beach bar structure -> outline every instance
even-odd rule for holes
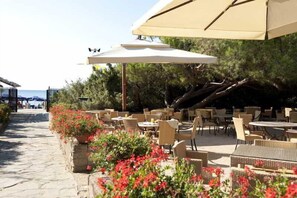
[[[0,77],[0,102],[4,102],[8,101],[9,107],[10,105],[11,110],[17,112],[18,96],[18,92],[17,87],[20,87],[20,85],[14,82],[8,80],[4,78]],[[4,90],[3,84],[2,86],[1,83],[5,84],[11,87],[7,88],[8,92],[8,94],[6,95],[2,95],[2,93]]]

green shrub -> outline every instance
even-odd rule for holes
[[[132,156],[142,156],[147,154],[151,151],[150,138],[140,136],[139,133],[132,133],[124,131],[116,131],[113,133],[108,133],[104,132],[95,136],[90,146],[92,151],[90,155],[90,159],[94,164],[97,169],[102,168],[107,170],[111,170],[119,160],[123,160],[128,159]]]
[[[6,104],[0,104],[0,123],[4,123],[4,124],[8,123],[9,119],[9,118],[11,111],[10,107]]]

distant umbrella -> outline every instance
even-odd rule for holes
[[[45,99],[37,96],[35,96],[27,98],[29,101],[45,101]]]
[[[20,95],[18,95],[18,100],[24,101],[22,100],[27,100],[27,98]]]

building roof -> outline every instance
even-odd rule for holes
[[[15,87],[20,87],[22,86],[14,82],[8,80],[1,77],[0,78],[0,82],[1,82],[10,86]]]

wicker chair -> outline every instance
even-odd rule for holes
[[[175,138],[179,141],[180,140],[190,140],[191,144],[192,151],[193,149],[194,151],[194,146],[192,145],[195,145],[195,149],[197,152],[197,148],[195,139],[197,132],[197,128],[199,123],[199,119],[198,117],[194,117],[196,118],[194,119],[192,127],[186,130],[179,130],[179,133],[175,134]]]
[[[125,130],[125,131],[130,132],[143,132],[141,128],[138,125],[138,123],[137,118],[125,118],[124,120],[123,118],[123,122]]]
[[[216,128],[218,128],[218,127],[217,123],[203,119],[203,117],[200,110],[196,110],[196,115],[199,119],[199,123],[198,125],[201,130],[201,135],[203,135],[204,127],[208,127],[209,131],[210,134],[211,127],[213,127],[215,136],[216,134]],[[207,112],[210,114],[209,111],[204,111]]]
[[[182,116],[181,112],[174,112],[172,118],[173,118],[181,122],[182,120]]]
[[[173,152],[174,156],[180,159],[187,158],[189,159],[190,163],[194,165],[195,171],[198,175],[202,173],[202,167],[207,167],[208,165],[208,154],[207,152],[199,151],[195,151],[187,150],[185,141],[181,141],[179,142],[173,146]]]
[[[293,149],[297,149],[297,143],[283,141],[271,140],[267,140],[255,139],[254,142],[255,146],[260,146],[271,147],[278,148]]]
[[[158,137],[157,144],[161,146],[169,145],[169,151],[171,154],[171,149],[173,144],[174,146],[175,138],[176,128],[174,128],[166,121],[159,121],[159,126]]]
[[[233,116],[233,120],[235,128],[237,139],[235,151],[238,145],[239,141],[244,141],[246,144],[246,142],[253,143],[255,139],[262,139],[264,138],[260,135],[254,134],[246,134],[245,131],[246,129],[244,128],[243,119],[243,118],[234,118]]]
[[[289,117],[289,121],[292,122],[297,123],[297,112],[295,111],[290,111]]]
[[[288,129],[286,132],[287,137],[288,141],[295,143],[297,143],[297,130],[295,129]]]
[[[149,122],[153,119],[154,120],[160,120],[162,116],[162,114],[145,114],[145,120]]]
[[[137,118],[137,121],[140,122],[144,122],[145,120],[145,114],[132,114],[131,117],[133,118]]]
[[[129,111],[119,111],[118,114],[118,116],[122,117],[126,117],[129,116]]]

